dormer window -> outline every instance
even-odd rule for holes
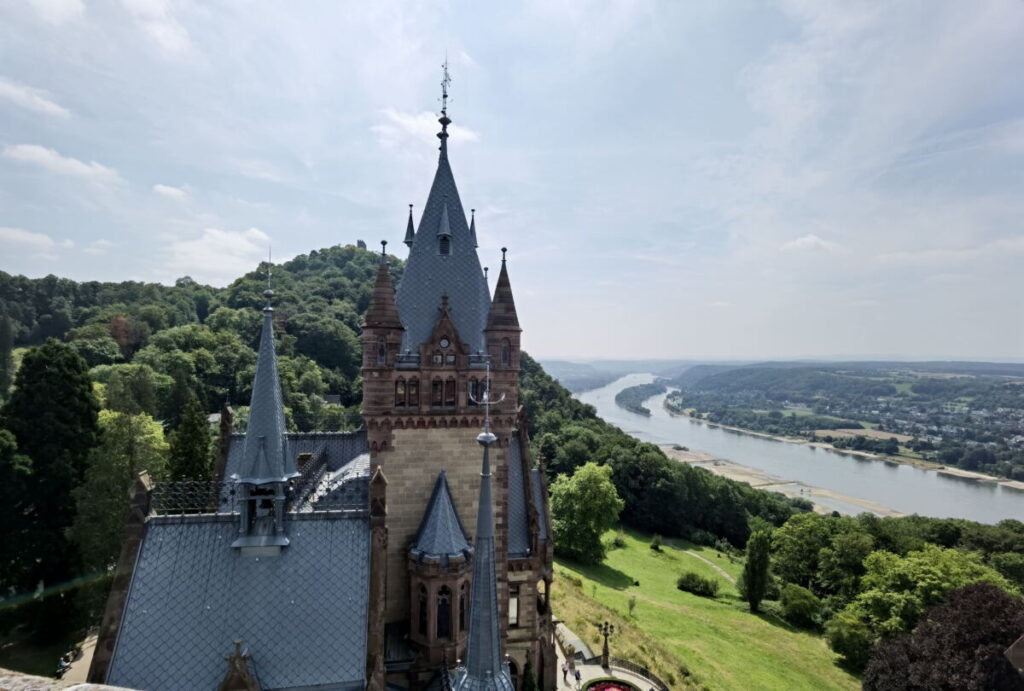
[[[441,236],[439,239],[439,253],[444,256],[449,255],[451,248],[451,241],[449,237],[445,236]]]

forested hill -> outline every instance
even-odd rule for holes
[[[174,420],[189,390],[196,392],[207,411],[217,410],[226,399],[236,404],[248,402],[259,332],[267,268],[266,263],[222,289],[199,284],[185,276],[173,286],[135,282],[78,282],[53,276],[37,279],[0,273],[0,316],[0,349],[37,345],[51,337],[68,342],[87,362],[95,380],[105,384],[122,376],[142,379],[149,394],[141,407],[159,419]],[[360,318],[368,303],[380,255],[349,244],[313,251],[273,267],[275,322],[280,330],[278,344],[282,382],[292,424],[302,430],[351,426],[361,394],[359,332]],[[389,256],[393,276],[398,282],[405,264]],[[0,364],[0,384],[10,384],[9,365]],[[323,406],[324,395],[338,395],[342,406]]]

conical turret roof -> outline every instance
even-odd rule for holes
[[[504,256],[506,249],[502,248],[503,255],[500,273],[496,285],[493,300],[490,307],[487,325],[487,330],[520,330],[514,299],[507,270],[506,260]]]
[[[409,214],[404,242],[407,246],[411,248],[413,244],[415,236],[415,231],[413,221],[413,215],[412,213],[413,205],[409,203]]]
[[[273,293],[269,289],[265,292],[268,301],[263,311],[264,316],[249,412],[248,424],[244,442],[241,468],[236,479],[241,482],[260,484],[285,481],[298,475],[294,461],[286,452],[286,438],[283,400],[277,366],[273,330],[273,309],[268,302]]]
[[[452,499],[445,472],[443,469],[439,474],[430,500],[422,520],[415,541],[409,552],[418,560],[434,559],[440,561],[442,566],[447,566],[450,558],[466,558],[473,550],[465,533]]]
[[[403,329],[400,319],[389,269],[383,250],[374,286],[364,319],[363,327]]]

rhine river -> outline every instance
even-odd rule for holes
[[[907,465],[860,457],[802,444],[757,437],[712,426],[683,417],[673,417],[662,407],[666,394],[653,397],[643,404],[653,413],[649,418],[630,412],[615,404],[615,395],[624,388],[654,381],[651,374],[630,374],[604,387],[577,394],[579,399],[594,406],[601,417],[641,440],[658,444],[677,444],[768,473],[789,482],[795,482],[873,501],[902,513],[942,517],[959,517],[992,524],[1006,518],[1024,519],[1024,492],[989,482],[981,482],[953,477]],[[822,501],[845,513],[856,513],[850,507]]]

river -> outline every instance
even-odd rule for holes
[[[1006,518],[1024,519],[1024,492],[993,483],[953,477],[907,465],[861,457],[806,445],[753,436],[668,414],[663,405],[667,394],[657,395],[643,404],[653,412],[650,418],[630,412],[616,405],[614,397],[621,389],[654,381],[652,374],[629,374],[604,387],[578,394],[579,399],[594,406],[601,417],[641,440],[658,444],[677,444],[768,473],[784,480],[873,501],[902,513],[942,517],[959,517],[992,524]],[[845,513],[852,512],[849,507],[837,502],[822,501]]]

